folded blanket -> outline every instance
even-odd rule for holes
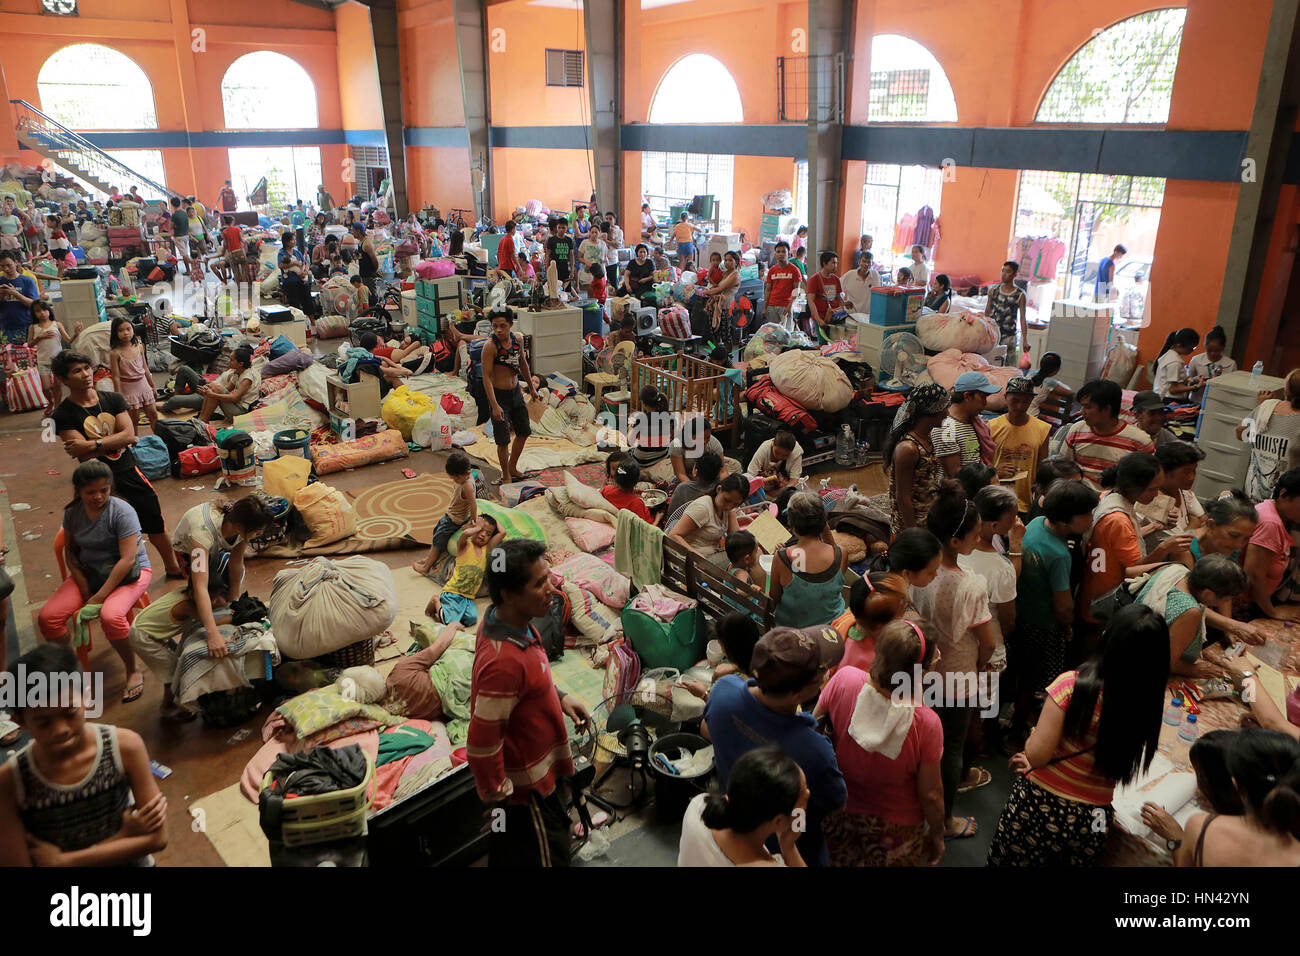
[[[280,652],[272,634],[262,624],[220,625],[219,630],[226,640],[228,656],[217,659],[208,654],[206,630],[196,621],[182,639],[175,672],[171,685],[176,701],[187,708],[196,709],[198,699],[205,694],[252,686],[249,678],[265,678],[267,671],[267,656],[273,667],[280,663]]]

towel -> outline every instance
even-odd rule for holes
[[[98,618],[103,604],[89,604],[82,607],[73,618],[71,628],[71,642],[74,647],[90,646],[91,642],[89,631],[88,622]]]
[[[881,693],[869,681],[863,685],[855,705],[848,729],[849,735],[865,750],[879,753],[891,760],[897,758],[912,724],[915,712],[913,704],[899,704]]]
[[[629,576],[634,586],[638,588],[660,583],[663,563],[663,531],[644,521],[626,509],[620,509],[616,523],[615,556],[615,568],[618,572]]]

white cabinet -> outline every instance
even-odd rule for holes
[[[1194,491],[1202,499],[1217,497],[1224,490],[1243,487],[1250,459],[1250,447],[1236,436],[1236,426],[1258,406],[1258,391],[1281,389],[1285,381],[1279,377],[1262,376],[1255,381],[1249,371],[1236,371],[1212,378],[1206,387],[1206,396],[1196,444],[1207,454],[1199,466]]]
[[[1047,334],[1046,351],[1055,352],[1062,358],[1062,368],[1056,376],[1076,391],[1086,382],[1099,377],[1105,362],[1113,312],[1113,304],[1078,300],[1062,300],[1053,303],[1052,314]]]
[[[536,374],[560,373],[579,383],[582,381],[582,360],[583,338],[581,309],[570,307],[550,311],[532,312],[520,307],[512,307],[516,316],[514,331],[521,335],[532,337],[531,367]]]

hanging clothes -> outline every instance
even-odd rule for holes
[[[916,222],[912,244],[918,244],[929,249],[932,243],[932,231],[935,220],[934,210],[928,205],[924,205],[917,213]]]
[[[1034,273],[1036,278],[1048,280],[1055,279],[1059,263],[1066,253],[1066,246],[1063,241],[1053,238],[1045,242],[1039,255]]]

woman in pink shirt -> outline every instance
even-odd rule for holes
[[[1250,583],[1251,595],[1261,614],[1271,618],[1291,621],[1300,620],[1300,591],[1300,570],[1296,566],[1299,555],[1293,547],[1292,529],[1300,526],[1300,467],[1284,473],[1277,481],[1272,498],[1257,505],[1258,525],[1247,546],[1243,564]]]
[[[915,622],[900,620],[887,625],[877,638],[870,674],[856,667],[841,667],[822,690],[813,716],[818,719],[824,714],[830,718],[837,761],[849,791],[845,807],[828,815],[822,824],[831,866],[916,866],[937,864],[944,852],[945,814],[940,762],[943,748],[943,730],[936,712],[920,703],[919,676],[936,664],[941,653]]]

